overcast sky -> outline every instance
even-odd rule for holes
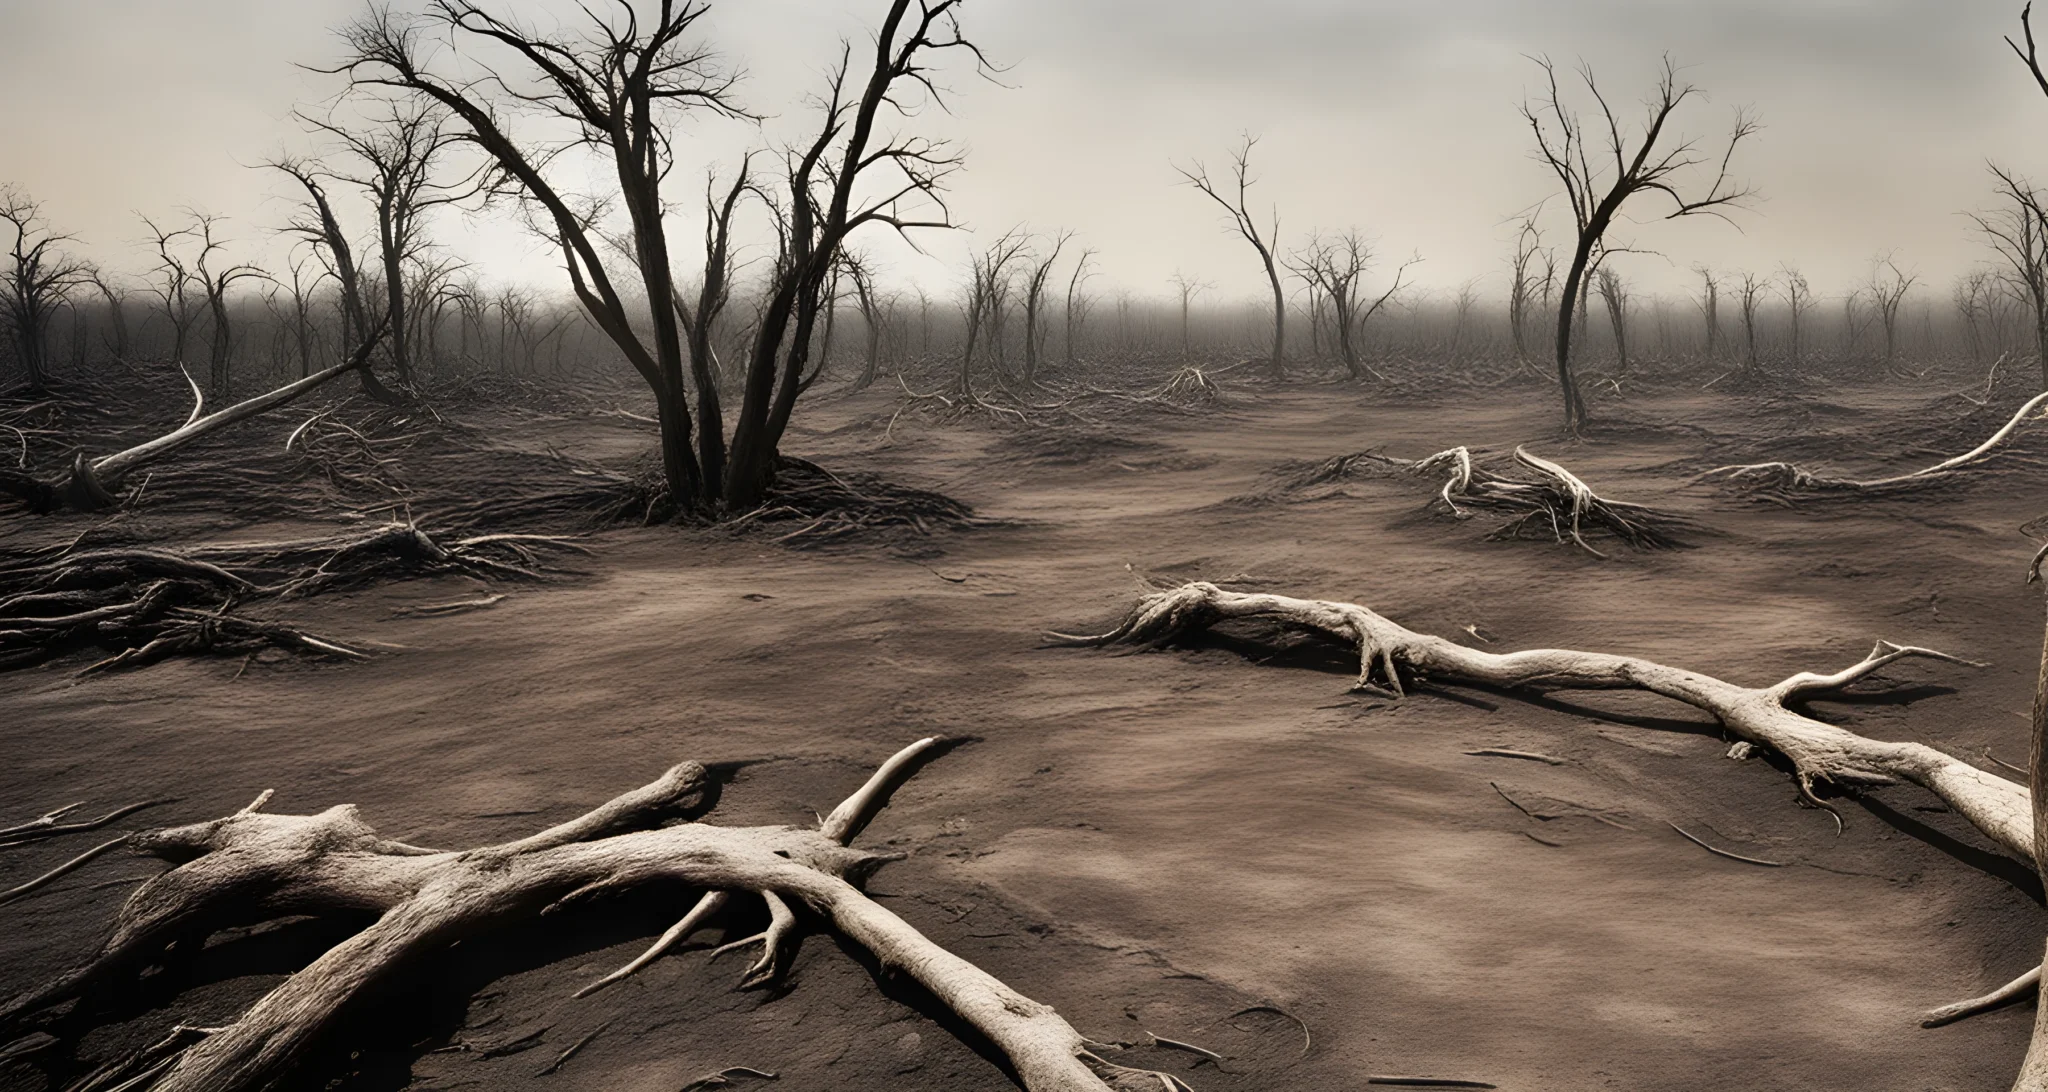
[[[1362,229],[1390,260],[1420,252],[1423,283],[1442,292],[1474,278],[1498,294],[1515,214],[1554,194],[1516,110],[1541,75],[1525,54],[1592,63],[1610,99],[1631,104],[1651,90],[1660,53],[1669,52],[1710,96],[1681,114],[1684,132],[1718,139],[1738,106],[1753,107],[1765,126],[1736,162],[1762,196],[1732,226],[1706,218],[1628,226],[1624,238],[1662,254],[1628,257],[1624,272],[1655,288],[1679,290],[1694,263],[1765,271],[1792,262],[1824,293],[1866,278],[1873,255],[1892,253],[1937,293],[1985,254],[1963,213],[1989,203],[1988,159],[2048,178],[2048,103],[2000,38],[2018,27],[2018,3],[1914,0],[1476,0],[1455,4],[1345,0],[968,0],[965,28],[1005,70],[997,84],[953,71],[951,109],[906,124],[960,141],[969,156],[951,199],[968,232],[924,236],[927,258],[876,238],[891,277],[950,292],[972,246],[1013,225],[1072,229],[1099,252],[1104,284],[1159,295],[1176,270],[1217,284],[1214,299],[1252,297],[1260,282],[1249,251],[1173,172],[1173,162],[1220,161],[1241,130],[1258,134],[1256,201],[1279,212],[1285,246],[1316,230]],[[281,151],[314,147],[290,112],[338,91],[336,80],[301,69],[337,58],[333,28],[365,9],[357,0],[0,0],[1,178],[24,187],[105,266],[140,268],[138,213],[170,215],[186,204],[224,215],[242,253],[275,264],[281,245],[270,232],[291,213],[278,177],[249,166]],[[742,95],[766,125],[691,123],[682,141],[676,198],[687,201],[706,167],[732,164],[746,145],[794,135],[840,35],[863,36],[882,0],[716,0],[706,37],[748,76]],[[549,254],[503,218],[446,217],[437,233],[487,277],[559,285]],[[545,20],[563,4],[518,0],[501,7]]]

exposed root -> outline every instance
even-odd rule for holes
[[[1339,456],[1301,470],[1283,481],[1281,491],[1290,494],[1364,473],[1441,474],[1444,480],[1433,503],[1455,518],[1468,518],[1468,507],[1512,514],[1516,517],[1487,536],[1499,540],[1546,536],[1557,542],[1573,544],[1600,558],[1608,556],[1587,542],[1587,534],[1604,533],[1640,550],[1682,547],[1676,533],[1693,525],[1685,518],[1650,507],[1603,497],[1563,466],[1518,446],[1513,453],[1513,463],[1534,474],[1533,479],[1512,477],[1478,466],[1469,450],[1461,445],[1412,462],[1369,451]]]
[[[2023,423],[2048,417],[2048,413],[2036,413],[2048,400],[2048,391],[2030,398],[2003,426],[1972,450],[1914,472],[1873,479],[1853,479],[1826,475],[1791,463],[1779,462],[1718,466],[1699,474],[1694,481],[1714,482],[1745,491],[1790,500],[1802,494],[1826,492],[1881,493],[1923,488],[1948,479],[1955,471],[1982,462],[2015,434]]]
[[[85,669],[93,671],[145,665],[172,655],[207,653],[241,654],[268,648],[360,659],[367,653],[283,622],[248,617],[239,611],[250,602],[303,597],[378,580],[450,573],[494,579],[541,579],[548,569],[543,552],[583,549],[567,539],[509,533],[439,540],[412,523],[393,523],[343,535],[297,540],[207,545],[176,550],[156,547],[61,548],[0,562],[0,669],[32,665],[80,647],[98,646],[114,653]]]
[[[1676,824],[1667,820],[1667,824],[1676,832],[1689,841],[1712,854],[1731,860],[1767,867],[1783,867],[1783,863],[1742,855],[1716,847],[1692,834]]]
[[[158,1092],[250,1092],[287,1083],[296,1063],[354,999],[413,970],[422,958],[453,943],[583,896],[664,881],[760,897],[772,911],[765,958],[749,976],[777,977],[799,921],[795,910],[870,952],[881,966],[908,976],[1004,1055],[1010,1069],[1029,1092],[1079,1092],[1182,1087],[1174,1077],[1107,1064],[1053,1009],[1029,999],[934,943],[861,891],[860,884],[890,856],[847,847],[938,741],[922,740],[897,755],[814,831],[792,827],[722,828],[695,821],[659,825],[703,806],[710,775],[703,766],[688,762],[576,819],[510,843],[463,851],[430,850],[383,839],[347,804],[309,816],[264,813],[264,796],[234,815],[187,826],[139,832],[115,843],[177,864],[132,894],[97,955],[0,1006],[0,1032],[12,1033],[35,1015],[104,987],[117,989],[160,959],[167,946],[220,929],[290,915],[375,912],[376,922],[287,978],[224,1028],[179,1030],[161,1044],[98,1070],[89,1088],[148,1088]],[[710,1088],[737,1074],[774,1079],[761,1071],[730,1067],[696,1085]],[[596,1032],[559,1054],[549,1071],[571,1058]]]
[[[730,1078],[734,1076],[742,1076],[771,1081],[779,1079],[774,1073],[743,1066],[732,1066],[694,1080],[683,1086],[678,1092],[701,1092],[706,1089],[730,1087],[735,1083]]]
[[[776,535],[775,541],[803,546],[821,545],[864,534],[908,530],[927,537],[943,530],[961,530],[980,525],[970,506],[937,492],[895,484],[868,474],[836,474],[807,460],[784,456],[774,485],[764,505],[733,520],[730,525],[801,523],[796,529]]]
[[[1930,1010],[1923,1018],[1921,1026],[1927,1028],[1939,1027],[1976,1015],[2038,996],[2042,967],[2036,964],[2014,980],[1987,994]]]

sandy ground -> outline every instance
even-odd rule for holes
[[[1725,451],[1764,456],[1770,435],[1826,447],[1851,470],[1926,461],[1900,428],[1930,392],[1834,392],[1828,418],[1739,395],[1647,396],[1607,410],[1646,424],[1573,446],[1558,440],[1547,395],[1394,403],[1353,386],[1242,393],[1218,411],[1125,424],[1114,441],[914,425],[881,446],[874,403],[822,403],[793,451],[954,494],[1002,525],[945,538],[929,557],[878,546],[801,553],[755,538],[663,529],[604,532],[586,578],[510,592],[494,610],[441,618],[395,618],[392,608],[464,596],[473,584],[430,580],[322,598],[291,609],[322,632],[407,646],[362,665],[191,660],[77,681],[75,661],[0,677],[0,818],[66,803],[180,795],[156,821],[218,816],[274,786],[276,811],[354,802],[389,836],[444,846],[505,839],[572,815],[681,759],[750,759],[714,816],[729,822],[809,822],[894,749],[926,733],[974,737],[913,780],[864,840],[909,851],[871,886],[912,923],[1147,1066],[1182,1073],[1197,1089],[1357,1088],[1373,1073],[1489,1080],[1504,1089],[1983,1089],[2008,1083],[2025,1047],[2030,1005],[1926,1031],[1919,1012],[2005,982],[2039,954],[2038,883],[1917,789],[1843,802],[1844,832],[1765,761],[1728,762],[1717,728],[1686,709],[1637,695],[1548,700],[1435,688],[1397,703],[1346,693],[1353,666],[1325,652],[1220,636],[1193,647],[1131,655],[1045,647],[1043,631],[1106,625],[1135,594],[1126,566],[1165,576],[1250,579],[1271,590],[1361,602],[1411,627],[1507,648],[1549,645],[1634,653],[1752,684],[1854,662],[1876,637],[1932,645],[1992,667],[1911,666],[1816,714],[1881,738],[1920,738],[1967,756],[2022,760],[2042,608],[2020,579],[2032,546],[2014,528],[2040,510],[2032,477],[2002,476],[1927,499],[1781,509],[1684,486]],[[822,936],[807,941],[786,991],[736,993],[743,959],[706,960],[715,935],[587,1001],[572,989],[626,960],[681,911],[685,893],[654,890],[460,946],[403,992],[367,1007],[316,1074],[345,1089],[523,1087],[570,1042],[605,1029],[549,1080],[562,1087],[663,1091],[727,1065],[775,1071],[789,1089],[961,1090],[1010,1088],[1002,1071],[919,1000]],[[1428,482],[1366,479],[1284,503],[1255,499],[1277,464],[1372,447],[1415,458],[1456,442],[1502,450],[1527,441],[1607,493],[1691,513],[1712,528],[1690,550],[1598,558],[1543,542],[1484,542],[1489,516],[1461,524],[1422,515]],[[188,966],[148,981],[75,1049],[87,1061],[182,1023],[219,1022],[348,927],[304,922],[222,936]],[[85,950],[141,865],[117,860],[0,914],[0,988],[16,990]],[[0,858],[0,885],[33,874],[77,847],[64,844]],[[1738,852],[1786,863],[1768,869],[1712,856],[1671,831],[1670,822]],[[42,1089],[72,1061],[0,1072],[0,1089]],[[540,1029],[533,1049],[495,1056],[446,1048]],[[1481,746],[1543,752],[1563,765],[1464,754]],[[1204,1045],[1226,1063],[1150,1046],[1147,1034]]]

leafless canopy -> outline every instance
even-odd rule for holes
[[[1279,376],[1284,368],[1286,312],[1278,259],[1275,252],[1279,233],[1279,216],[1275,208],[1263,228],[1249,203],[1249,191],[1255,180],[1251,173],[1250,156],[1259,138],[1246,133],[1230,155],[1230,175],[1221,183],[1213,181],[1203,163],[1174,168],[1185,181],[1224,210],[1229,217],[1232,227],[1257,253],[1269,283],[1273,299],[1274,331],[1269,363],[1273,375]]]
[[[1717,156],[1697,139],[1673,136],[1668,127],[1675,112],[1689,100],[1705,93],[1680,81],[1677,68],[1668,56],[1663,59],[1656,89],[1645,102],[1641,130],[1632,134],[1598,86],[1590,66],[1581,64],[1577,75],[1596,108],[1591,123],[1566,101],[1555,65],[1546,57],[1533,58],[1545,74],[1545,96],[1523,104],[1522,113],[1536,142],[1536,157],[1559,179],[1579,237],[1564,285],[1557,323],[1556,356],[1568,430],[1578,430],[1586,421],[1586,408],[1570,365],[1573,309],[1583,304],[1589,278],[1605,245],[1604,238],[1626,202],[1640,194],[1660,194],[1669,201],[1664,219],[1706,214],[1723,218],[1754,192],[1731,178],[1730,168],[1736,148],[1759,127],[1746,111],[1737,110],[1728,139]],[[1703,188],[1686,184],[1689,177],[1711,168],[1711,181]]]
[[[0,187],[0,221],[12,234],[4,269],[0,269],[0,320],[4,320],[31,389],[41,389],[48,380],[46,354],[49,328],[56,312],[75,291],[95,282],[92,266],[67,254],[61,247],[72,238],[52,230],[42,215],[39,203],[17,189]]]

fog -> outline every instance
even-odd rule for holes
[[[1533,158],[1517,108],[1539,77],[1528,53],[1591,63],[1611,97],[1630,104],[1647,91],[1665,51],[1712,97],[1682,112],[1684,131],[1714,139],[1738,105],[1754,108],[1766,125],[1735,164],[1760,195],[1731,225],[1707,220],[1629,225],[1616,238],[1652,252],[1617,261],[1648,290],[1677,292],[1694,263],[1763,270],[1794,263],[1819,287],[1859,282],[1876,254],[1892,253],[1933,292],[1987,255],[1963,212],[1990,204],[1987,159],[2041,172],[2048,106],[2000,38],[2018,25],[2012,4],[1485,2],[1458,6],[1297,0],[1271,4],[991,0],[966,6],[966,28],[1003,70],[991,81],[962,68],[943,74],[951,113],[932,111],[906,124],[960,142],[968,163],[951,185],[952,209],[967,231],[920,235],[924,254],[876,236],[888,279],[950,293],[975,243],[1014,225],[1071,229],[1099,252],[1104,286],[1161,296],[1176,270],[1216,283],[1216,300],[1256,296],[1260,273],[1212,210],[1177,180],[1171,164],[1218,160],[1241,131],[1259,134],[1257,201],[1278,211],[1287,246],[1314,229],[1360,228],[1388,259],[1421,253],[1420,283],[1443,292],[1473,280],[1499,295],[1513,216],[1553,196],[1554,182]],[[285,246],[272,232],[290,213],[280,177],[250,166],[278,153],[317,148],[290,113],[333,97],[340,80],[308,70],[338,56],[333,28],[364,9],[354,0],[47,3],[0,3],[0,94],[20,106],[0,117],[0,178],[25,187],[89,256],[111,268],[140,268],[138,213],[165,214],[188,205],[226,216],[241,255],[276,264]],[[687,211],[706,167],[730,167],[747,147],[792,140],[812,123],[804,98],[817,91],[841,35],[861,39],[873,6],[837,0],[758,0],[715,6],[709,39],[747,74],[742,97],[764,122],[686,124],[671,193]],[[563,281],[548,249],[502,213],[442,217],[434,234],[486,277],[555,289]],[[544,22],[551,4],[512,7]],[[1555,240],[1562,207],[1546,205]]]

